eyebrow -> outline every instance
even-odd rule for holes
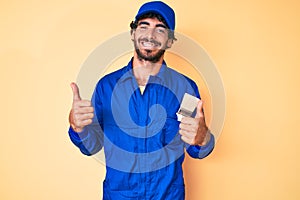
[[[148,22],[142,21],[141,23],[140,21],[138,25],[148,25],[149,27],[150,23]],[[167,28],[168,27],[163,24],[157,24],[156,27],[161,27],[167,29]]]
[[[167,29],[167,27],[163,24],[157,24],[156,27],[161,27]]]
[[[143,21],[141,23],[140,21],[138,25],[150,25],[150,23]]]

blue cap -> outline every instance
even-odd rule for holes
[[[167,24],[168,28],[174,31],[175,27],[175,13],[173,9],[169,6],[163,2],[159,1],[154,1],[143,4],[142,6],[141,6],[135,18],[137,20],[141,15],[149,13],[155,13],[160,15],[163,17]]]

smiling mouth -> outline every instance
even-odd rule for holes
[[[145,40],[146,39],[142,40],[139,41],[141,45],[145,48],[152,48],[150,49],[158,48],[160,45],[160,43],[156,41],[152,40],[153,41]]]

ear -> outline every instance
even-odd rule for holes
[[[173,43],[173,39],[168,39],[167,44],[167,48],[171,48]]]
[[[131,40],[134,41],[135,31],[133,28],[131,31]]]

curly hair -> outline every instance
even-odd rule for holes
[[[168,27],[168,35],[169,39],[175,40],[176,41],[177,39],[175,37],[174,31],[170,30],[168,25],[167,24],[165,20],[161,15],[154,13],[147,13],[140,16],[140,17],[135,20],[137,21],[133,21],[130,23],[131,33],[137,28],[138,24],[139,21],[143,19],[150,18],[156,18],[161,22],[167,27]]]

